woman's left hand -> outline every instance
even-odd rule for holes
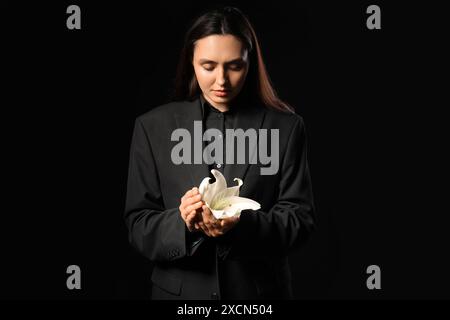
[[[195,229],[201,229],[207,236],[212,237],[216,237],[220,236],[224,234],[236,225],[239,221],[240,217],[233,217],[221,219],[216,219],[213,215],[209,208],[205,205],[202,206],[201,220],[195,223]]]

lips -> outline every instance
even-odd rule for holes
[[[214,94],[219,97],[223,97],[229,94],[230,91],[228,90],[213,90]]]

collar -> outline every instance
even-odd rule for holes
[[[200,137],[202,133],[196,132],[195,125],[195,121],[202,121],[203,104],[200,96],[193,100],[180,103],[176,113],[174,114],[177,128],[184,128],[188,130],[192,137],[199,133]],[[245,132],[250,128],[253,128],[257,130],[261,128],[263,124],[266,112],[265,108],[244,104],[238,103],[234,105],[235,110],[239,112],[239,114],[233,127],[241,129]],[[201,164],[192,166],[186,173],[186,175],[190,176],[192,185],[197,185],[201,182],[203,178],[209,176],[209,166],[205,163],[201,161]],[[246,163],[247,164],[234,164],[226,165],[224,169],[224,175],[227,181],[231,181],[237,177],[244,180],[247,170],[250,164]],[[205,142],[203,141],[203,145],[198,152],[193,153],[202,155],[202,151],[205,147]],[[254,151],[249,151],[252,155]]]
[[[213,106],[204,98],[203,94],[200,94],[200,102],[202,115],[202,119],[205,119],[207,114],[210,112],[220,113],[227,114],[231,114],[234,110],[234,108],[232,107],[227,111],[223,112],[217,109]]]

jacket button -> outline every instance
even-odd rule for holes
[[[214,291],[211,295],[211,299],[216,300],[220,299],[219,298],[218,294],[215,292]]]

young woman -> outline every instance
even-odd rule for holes
[[[177,73],[175,101],[152,110],[136,118],[131,148],[125,218],[129,231],[130,242],[146,257],[154,263],[152,277],[152,299],[260,299],[264,298],[287,299],[293,296],[287,254],[293,249],[304,243],[314,226],[313,201],[306,153],[307,149],[304,122],[291,108],[278,98],[269,80],[255,32],[246,17],[236,8],[226,7],[205,13],[197,19],[187,33]],[[237,215],[221,218],[214,217],[212,207],[199,192],[199,184],[213,172],[217,183],[232,182],[235,177],[243,181],[239,195],[259,202],[259,210],[238,210]],[[236,149],[229,137],[231,133],[244,135],[245,149]],[[206,153],[208,141],[224,148]],[[221,133],[213,137],[203,136],[205,132]],[[252,134],[257,136],[257,144],[250,144]],[[180,151],[182,133],[188,134],[182,142],[184,149]]]

